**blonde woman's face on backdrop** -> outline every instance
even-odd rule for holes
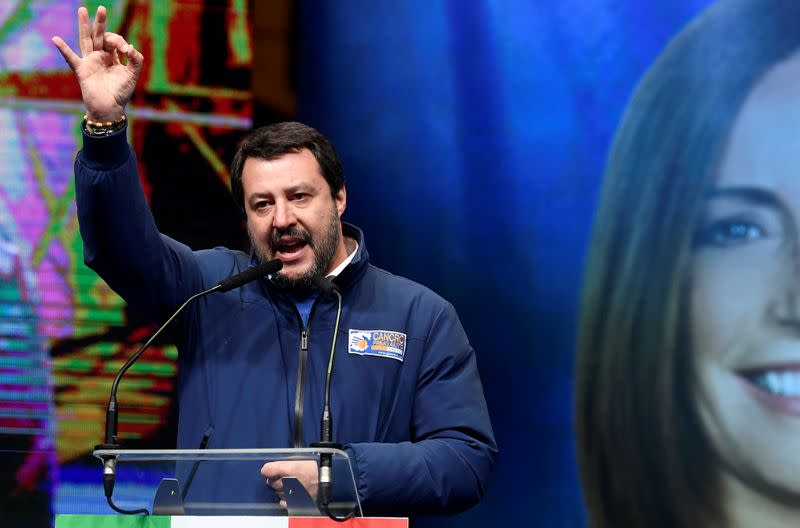
[[[798,252],[800,221],[800,55],[796,54],[769,70],[748,96],[737,118],[717,176],[716,187],[709,196],[695,239],[691,268],[691,336],[698,382],[696,396],[707,432],[722,462],[723,490],[750,490],[763,497],[789,493],[800,496],[800,262]]]

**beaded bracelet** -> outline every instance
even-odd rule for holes
[[[89,136],[98,136],[100,137],[109,135],[125,127],[126,121],[125,113],[118,119],[114,121],[102,122],[94,122],[88,119],[88,114],[83,116],[83,129]]]

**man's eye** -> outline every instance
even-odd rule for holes
[[[308,196],[308,194],[306,193],[297,193],[292,197],[297,201],[306,199]]]
[[[719,246],[723,247],[743,244],[766,237],[766,231],[760,226],[752,222],[740,219],[724,219],[712,223],[700,231],[696,237],[695,241],[695,245],[704,246]]]
[[[259,210],[267,208],[270,204],[269,202],[265,201],[259,201],[254,204],[254,209]]]

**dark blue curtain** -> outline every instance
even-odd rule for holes
[[[300,1],[297,13],[297,82],[300,120],[315,126],[332,139],[343,159],[347,176],[348,208],[344,218],[363,227],[374,263],[427,285],[455,304],[476,351],[500,451],[489,492],[481,505],[455,518],[421,522],[427,526],[479,526],[486,522],[539,526],[580,526],[584,524],[572,431],[572,366],[582,266],[605,156],[626,101],[640,76],[673,34],[710,2],[698,0],[629,2],[574,0],[505,1],[354,0],[318,1]]]

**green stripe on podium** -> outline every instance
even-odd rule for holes
[[[136,516],[114,515],[93,515],[71,514],[60,514],[56,516],[55,528],[171,528],[171,517],[167,516]]]

